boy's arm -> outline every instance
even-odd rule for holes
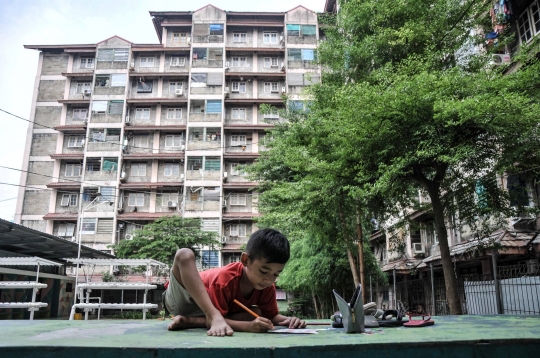
[[[259,317],[250,321],[243,321],[235,320],[228,318],[225,319],[227,323],[234,331],[247,332],[261,333],[266,332],[270,330],[275,328],[270,320],[263,317]]]
[[[284,316],[280,314],[278,314],[272,318],[271,322],[275,325],[284,326],[288,326],[288,328],[305,328],[306,326],[306,322],[296,317],[290,317]]]

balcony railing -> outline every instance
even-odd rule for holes
[[[186,204],[185,210],[188,211],[220,211],[221,209],[221,202],[219,201],[196,201],[190,202],[189,200]]]
[[[215,60],[197,59],[193,59],[192,63],[192,67],[195,68],[219,68],[223,67],[223,60]]]
[[[197,35],[193,36],[193,43],[223,43],[224,39],[224,35]]]
[[[222,118],[222,114],[220,113],[190,113],[189,116],[189,122],[220,122]]]
[[[220,180],[221,178],[221,171],[217,170],[187,170],[186,173],[186,180]]]

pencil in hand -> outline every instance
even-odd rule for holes
[[[247,312],[249,313],[256,318],[259,318],[259,316],[254,312],[250,309],[238,301],[238,300],[235,299],[232,301],[242,308]]]

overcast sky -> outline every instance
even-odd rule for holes
[[[267,1],[245,0],[196,0],[186,1],[156,0],[152,1],[134,0],[0,0],[0,33],[2,37],[0,45],[0,109],[12,113],[25,119],[29,119],[39,51],[23,49],[23,45],[49,44],[85,44],[96,43],[115,35],[135,43],[159,43],[148,11],[194,11],[210,3],[226,11],[273,11],[282,12],[301,5],[318,12],[323,11],[325,0],[275,0]],[[7,185],[3,183],[19,185],[20,171],[6,169],[2,167],[22,169],[24,146],[29,123],[0,111],[0,184],[0,219],[13,220],[19,187]]]

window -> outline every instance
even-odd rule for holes
[[[137,135],[133,137],[132,142],[132,147],[139,148],[148,148],[148,135]]]
[[[91,82],[78,82],[77,84],[76,93],[81,93],[79,94],[85,93],[85,90],[91,90]]]
[[[264,85],[264,91],[265,93],[278,92],[278,82],[265,82]]]
[[[66,164],[65,176],[68,177],[79,177],[81,174],[81,164]]]
[[[245,93],[246,91],[246,82],[239,82],[235,81],[233,82],[232,83],[232,92]]]
[[[128,206],[144,206],[144,193],[129,193],[128,198]]]
[[[241,176],[245,175],[245,172],[241,167],[246,165],[248,163],[246,162],[239,162],[237,163],[231,163],[231,175],[237,176]]]
[[[206,112],[209,113],[221,113],[222,111],[222,101],[220,100],[207,100],[206,107]]]
[[[165,138],[165,147],[168,148],[179,148],[182,144],[182,136],[180,135],[166,135]]]
[[[82,121],[86,120],[88,112],[88,110],[86,109],[73,109],[73,115],[72,119],[76,121]]]
[[[175,81],[171,81],[173,82],[169,82],[169,93],[173,93],[174,94],[177,89],[183,89],[183,82],[179,81],[181,82]]]
[[[111,87],[125,87],[127,82],[127,75],[125,74],[111,74]]]
[[[94,58],[81,58],[79,64],[79,68],[82,69],[93,69],[94,67]]]
[[[224,25],[222,24],[210,24],[209,27],[209,34],[212,35],[224,35]]]
[[[240,57],[234,56],[236,57],[232,57],[232,67],[246,67],[247,65],[247,58],[245,57]]]
[[[307,25],[291,24],[287,24],[286,26],[287,32],[287,36],[316,36],[316,26],[314,25]]]
[[[179,200],[179,192],[163,192],[161,195],[161,206],[166,207],[168,207],[170,202],[177,204],[178,204]]]
[[[131,176],[146,176],[146,163],[133,163],[131,166]]]
[[[231,146],[243,146],[247,144],[247,140],[246,135],[231,135]]]
[[[82,136],[69,136],[68,139],[68,148],[78,148],[83,146],[84,137]]]
[[[99,200],[102,202],[109,201],[107,202],[113,203],[115,199],[115,187],[107,187],[103,186],[102,188],[101,186],[99,191],[101,195]]]
[[[314,61],[316,58],[315,49],[289,49],[288,52],[288,60],[291,61]]]
[[[182,117],[182,108],[168,108],[167,113],[167,119],[181,119]]]
[[[517,25],[520,39],[523,44],[529,41],[535,36],[540,33],[540,5],[537,1],[533,1],[526,9],[517,20]]]
[[[137,93],[152,93],[153,89],[153,80],[145,81],[141,78],[137,83]]]
[[[264,60],[264,66],[265,68],[274,67],[278,67],[278,57],[265,57]]]
[[[122,61],[127,62],[129,55],[129,49],[127,48],[123,48],[121,49],[102,49],[98,50],[98,54],[97,59],[99,61]]]
[[[221,166],[220,164],[221,162],[220,158],[208,157],[206,157],[204,163],[204,169],[208,171],[209,170],[219,171]],[[205,193],[208,192],[209,188],[205,189]],[[215,189],[218,190],[220,189]],[[218,194],[219,196],[219,191]]]
[[[185,66],[186,58],[184,57],[171,57],[170,62],[170,67],[183,67]]]
[[[219,253],[218,251],[210,250],[201,250],[201,264],[203,268],[219,267]]]
[[[266,44],[277,44],[278,42],[278,36],[277,32],[263,32],[263,43]]]
[[[110,101],[109,104],[109,109],[108,113],[111,114],[121,114],[123,113],[124,101],[120,100],[121,101]]]
[[[245,119],[246,117],[246,109],[244,108],[233,108],[232,111],[232,119]]]
[[[230,236],[246,237],[246,224],[231,224],[230,229]]]
[[[226,264],[232,264],[230,263],[240,262],[240,256],[238,255],[232,255],[228,257],[227,260]]]
[[[75,226],[76,225],[72,223],[68,223],[66,224],[60,224],[58,228],[58,231],[57,236],[62,237],[70,237],[74,236]]]
[[[187,43],[187,33],[185,33],[173,32],[172,37],[172,43],[174,44]]]
[[[135,119],[150,119],[150,112],[151,108],[143,107],[145,108],[136,108]]]
[[[62,197],[61,201],[60,206],[64,207],[71,206],[77,206],[78,198],[78,194],[63,194]]]
[[[245,206],[246,204],[246,194],[244,193],[231,193],[229,197],[229,204],[232,205],[241,206]]]
[[[165,163],[164,168],[164,176],[178,176],[180,167],[178,163]]]
[[[233,43],[247,43],[247,33],[242,33],[234,32],[233,35]]]
[[[153,68],[154,66],[154,62],[155,58],[153,57],[140,57],[140,67],[143,68]]]
[[[97,218],[83,218],[82,221],[81,234],[94,234],[96,230],[97,222]]]

